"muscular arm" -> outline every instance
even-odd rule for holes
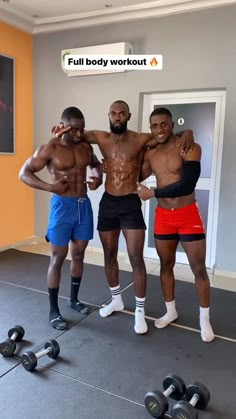
[[[82,140],[87,143],[90,144],[98,144],[98,139],[102,132],[104,131],[93,130],[89,130],[91,131],[84,131],[82,136]],[[71,127],[69,126],[64,127],[64,125],[61,121],[60,125],[54,126],[52,127],[51,132],[53,134],[58,138],[63,136],[63,134],[68,133],[71,129]]]
[[[191,194],[195,188],[200,175],[200,169],[201,149],[198,144],[194,144],[194,148],[192,152],[187,153],[184,157],[184,161],[181,169],[180,176],[180,180],[161,188],[150,189],[143,185],[139,183],[137,189],[138,194],[141,199],[145,200],[149,199],[153,197],[160,198],[174,198],[183,196]]]
[[[82,140],[90,144],[99,144],[99,138],[102,137],[100,136],[105,134],[105,132],[103,131],[95,130],[91,130],[89,131],[84,131],[82,138]]]
[[[51,191],[51,185],[43,181],[34,174],[40,171],[47,165],[50,160],[49,155],[49,145],[43,145],[38,148],[35,152],[32,157],[27,160],[22,167],[19,173],[20,180],[30,187],[46,191]]]
[[[153,172],[150,165],[149,161],[146,154],[147,154],[147,151],[144,155],[144,159],[142,165],[139,178],[139,182],[141,182],[148,178]]]
[[[88,148],[91,154],[89,167],[91,171],[91,176],[88,177],[92,180],[86,181],[84,182],[88,184],[90,190],[94,190],[98,188],[102,183],[103,179],[103,174],[102,165],[95,154],[93,148],[90,144],[86,143],[83,143],[84,146]]]
[[[200,175],[200,162],[194,161],[186,161],[183,165],[181,172],[181,178],[179,181],[162,188],[158,188],[154,189],[154,193],[157,198],[174,198],[189,195],[194,192],[196,185]]]
[[[90,168],[92,172],[92,175],[98,178],[99,178],[100,184],[102,184],[103,174],[102,165],[100,161],[98,159],[93,150],[92,149],[91,159]]]
[[[200,169],[201,149],[198,144],[195,144],[193,151],[186,154],[180,175],[180,180],[165,187],[161,188],[156,188],[152,191],[157,198],[173,198],[187,195],[192,194],[195,189],[198,180],[200,175],[201,167]]]

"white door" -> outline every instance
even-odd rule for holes
[[[144,94],[143,110],[142,131],[146,133],[149,129],[149,114],[157,107],[164,106],[171,111],[175,125],[174,132],[179,132],[189,128],[193,130],[195,142],[200,143],[202,150],[201,171],[201,175],[196,187],[196,197],[204,223],[206,231],[207,248],[206,261],[207,268],[212,268],[215,263],[216,237],[217,233],[218,211],[220,183],[220,178],[222,154],[225,105],[226,91],[204,91],[202,92],[172,93],[158,94]],[[155,197],[143,204],[145,219],[147,227],[147,232],[145,241],[144,256],[151,258],[157,258],[154,241],[153,232],[154,211],[157,203]],[[176,261],[179,263],[189,263],[181,245],[178,245]],[[146,180],[145,184],[149,187],[156,187],[155,177],[151,176]]]

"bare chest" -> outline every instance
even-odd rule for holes
[[[65,171],[75,168],[82,169],[86,167],[90,164],[91,156],[90,151],[86,148],[82,146],[78,145],[79,146],[73,146],[69,147],[63,146],[58,146],[56,149],[52,159],[51,160],[50,165],[54,170]]]
[[[150,162],[152,168],[154,173],[158,176],[166,174],[177,174],[179,173],[183,163],[183,160],[180,154],[180,152],[178,148],[174,148],[174,149],[167,151],[155,151],[151,157]]]
[[[137,143],[128,139],[126,140],[119,140],[109,139],[102,145],[101,150],[103,155],[106,160],[112,162],[119,162],[122,166],[122,164],[138,160],[141,152],[141,146]]]

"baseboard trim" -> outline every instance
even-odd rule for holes
[[[2,251],[10,249],[17,248],[24,245],[29,244],[36,240],[38,243],[37,236],[32,236],[28,238],[27,239],[16,242],[12,244],[9,244],[4,246],[0,246],[0,251]]]
[[[235,278],[236,280],[236,272],[232,271],[228,271],[219,269],[214,269],[214,274],[215,276],[219,276],[231,278]]]

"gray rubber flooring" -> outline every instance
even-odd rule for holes
[[[40,255],[19,251],[14,249],[10,249],[2,252],[0,252],[0,282],[15,284],[41,291],[47,292],[47,288],[46,277],[50,258],[48,256]],[[80,295],[81,301],[89,302],[91,304],[100,305],[110,298],[110,293],[107,284],[103,267],[101,267],[89,264],[85,264],[83,278],[80,289]],[[70,261],[65,260],[62,271],[60,290],[60,295],[68,298],[70,289]],[[120,279],[121,285],[121,289],[133,282],[129,272],[121,271]]]
[[[20,356],[22,352],[34,346],[34,349],[45,343],[48,339],[53,338],[53,339],[60,335],[62,332],[54,329],[49,325],[48,316],[49,309],[48,296],[44,293],[34,291],[10,285],[0,283],[0,311],[1,315],[0,322],[0,342],[5,341],[8,337],[8,330],[17,324],[21,325],[25,330],[25,334],[22,342],[17,343],[17,349],[15,354]],[[68,307],[66,303],[67,299],[63,298],[59,298],[59,304],[62,314],[68,322],[69,329],[76,323],[82,320],[85,316]],[[94,310],[97,308],[93,307],[90,309]],[[0,365],[2,368],[2,361]]]
[[[2,378],[0,382],[1,390],[1,419],[18,419],[22,418],[27,419],[94,419],[124,419],[129,418],[142,419],[149,418],[143,407],[109,393],[72,379],[69,377],[58,374],[50,370],[45,370],[32,374],[22,371],[22,367],[18,366],[13,371]]]
[[[17,353],[11,358],[0,357],[0,419],[75,419],[148,419],[150,416],[143,406],[145,393],[156,388],[162,389],[163,376],[173,372],[183,377],[187,384],[196,380],[202,382],[208,387],[211,394],[211,400],[206,410],[199,412],[199,419],[235,419],[236,404],[235,393],[235,354],[236,342],[218,338],[210,344],[203,343],[199,333],[171,326],[162,330],[155,329],[152,322],[148,320],[149,330],[146,336],[137,336],[134,332],[134,318],[133,314],[117,313],[106,319],[100,318],[97,307],[89,316],[82,316],[66,306],[67,298],[62,296],[59,302],[62,313],[69,322],[69,330],[62,332],[52,329],[48,322],[48,296],[44,290],[34,290],[27,272],[37,272],[38,279],[42,273],[38,258],[31,254],[27,255],[28,266],[24,274],[19,268],[17,257],[8,258],[9,270],[13,274],[12,264],[18,273],[17,280],[13,284],[2,277],[0,268],[0,341],[5,340],[7,336],[7,330],[15,324],[21,324],[25,329],[25,336],[22,344],[18,344]],[[20,363],[20,356],[24,350],[39,350],[47,340],[52,338],[57,339],[61,349],[58,359],[52,360],[46,356],[39,359],[37,369],[31,373],[26,371]],[[123,291],[125,302],[132,310],[133,286]],[[191,293],[189,298],[186,313],[189,317],[194,305],[195,293]],[[149,277],[148,293],[154,294],[157,280],[153,281]],[[93,266],[94,275],[90,280],[90,284],[95,284],[97,267]],[[0,256],[7,277],[7,267],[2,254]],[[230,300],[224,300],[224,291],[221,295],[221,304],[228,304]],[[215,306],[215,311],[219,310],[222,314],[222,307]],[[91,302],[88,288],[87,302]],[[22,285],[23,281],[28,281],[28,286]],[[130,279],[130,273],[126,278],[127,284]],[[91,289],[92,297],[95,291]]]

